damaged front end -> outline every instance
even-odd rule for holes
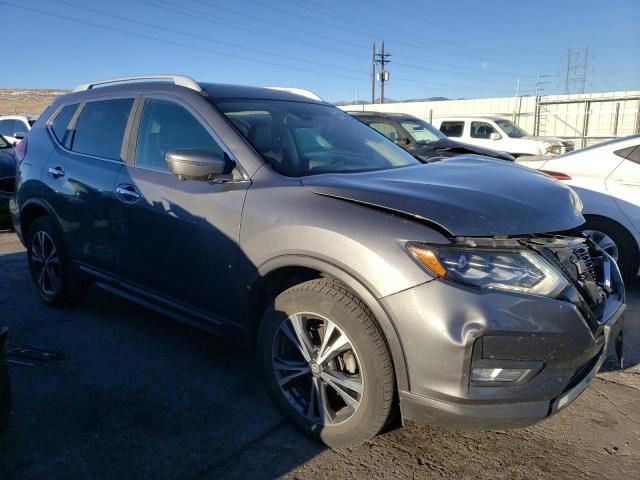
[[[585,389],[605,361],[609,347],[615,343],[619,360],[622,365],[622,326],[625,294],[623,282],[615,262],[592,242],[575,230],[554,234],[501,237],[456,237],[447,245],[406,244],[409,252],[438,279],[385,299],[385,305],[391,312],[420,311],[420,324],[400,317],[398,324],[409,356],[419,356],[417,364],[428,366],[410,371],[411,390],[400,394],[404,419],[462,429],[489,429],[522,427],[547,418],[568,405]]]

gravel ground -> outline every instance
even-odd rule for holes
[[[610,362],[578,400],[559,415],[530,429],[505,432],[456,433],[426,426],[412,426],[388,432],[354,449],[327,450],[305,439],[280,418],[259,383],[251,355],[226,342],[96,290],[78,309],[66,311],[47,308],[40,302],[28,279],[25,251],[14,234],[0,232],[0,323],[11,327],[10,345],[29,345],[63,353],[64,357],[34,367],[10,366],[14,390],[14,406],[10,426],[0,443],[0,479],[114,479],[313,478],[563,479],[567,478],[636,479],[640,470],[640,285],[629,285],[629,306],[626,321],[626,357],[628,368],[623,374]]]

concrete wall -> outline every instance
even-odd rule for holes
[[[478,99],[380,104],[351,105],[339,107],[346,111],[379,111],[411,114],[428,121],[441,117],[455,115],[498,115],[513,120],[526,131],[533,134],[538,126],[538,135],[555,136],[576,139],[576,145],[580,146],[585,122],[586,100],[590,101],[588,107],[588,120],[585,144],[597,143],[606,137],[623,136],[640,132],[640,91],[636,91],[544,96],[539,97],[540,106],[539,125],[536,125],[536,97],[509,97]],[[616,108],[618,112],[617,132],[615,128]],[[569,103],[551,104],[546,103],[556,101]]]

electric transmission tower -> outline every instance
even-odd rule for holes
[[[577,93],[584,93],[587,82],[589,48],[588,46],[581,50],[576,50],[568,49],[565,74],[564,94]]]

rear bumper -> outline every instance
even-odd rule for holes
[[[621,303],[603,326],[604,345],[596,357],[592,358],[589,364],[593,366],[572,380],[561,394],[550,400],[505,402],[497,401],[484,401],[444,399],[437,399],[405,391],[399,393],[403,422],[414,422],[435,425],[455,430],[499,430],[526,427],[546,419],[568,406],[586,389],[602,366],[611,347],[622,330],[625,305]]]

